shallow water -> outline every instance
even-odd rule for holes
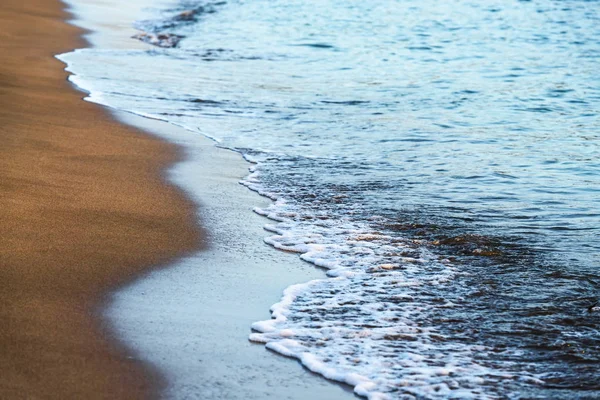
[[[224,2],[187,1],[147,12],[154,17],[136,23],[149,36],[171,38],[152,50],[81,50],[59,57],[68,63],[75,83],[89,92],[92,101],[177,124],[217,140],[220,145],[238,150],[256,165],[244,185],[275,200],[271,207],[254,210],[273,219],[267,243],[284,250],[298,252],[304,260],[328,269],[330,278],[290,288],[274,310],[274,320],[253,324],[252,340],[267,343],[268,348],[300,359],[307,368],[355,386],[357,393],[374,398],[574,398],[600,398],[600,350],[599,267],[600,124],[598,114],[600,99],[600,6],[592,1],[439,2],[435,1],[232,1]]]

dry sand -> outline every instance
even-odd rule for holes
[[[0,150],[0,398],[124,398],[128,399],[153,397],[165,382],[155,370],[132,359],[124,348],[120,347],[96,315],[107,294],[147,270],[200,247],[202,232],[193,226],[195,207],[176,189],[166,184],[161,171],[180,157],[176,147],[116,123],[101,107],[81,101],[82,94],[75,91],[67,81],[63,65],[52,56],[84,45],[79,38],[80,30],[63,22],[66,17],[58,0],[3,0],[0,9]]]

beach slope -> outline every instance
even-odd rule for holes
[[[162,171],[180,157],[177,148],[113,121],[108,113],[99,107],[81,100],[82,95],[67,82],[64,65],[52,56],[85,45],[79,38],[80,30],[63,22],[68,16],[59,0],[3,0],[0,10],[0,51],[2,55],[0,72],[0,398],[150,398],[158,392],[164,382],[157,372],[137,360],[116,342],[98,316],[107,294],[149,269],[200,247],[203,232],[193,225],[195,208],[177,189],[166,184]]]

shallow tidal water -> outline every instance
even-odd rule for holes
[[[214,2],[190,1],[149,4],[148,18],[136,23],[141,39],[158,45],[152,49],[78,50],[60,57],[74,74],[71,81],[89,92],[89,100],[134,113],[167,121],[215,139],[219,145],[239,151],[253,164],[251,174],[241,183],[273,200],[272,206],[254,211],[271,219],[266,242],[279,249],[299,253],[302,259],[328,270],[328,278],[290,287],[272,310],[274,319],[255,323],[250,339],[280,353],[298,358],[308,369],[354,386],[357,393],[372,398],[600,398],[600,234],[600,67],[600,2],[579,0],[499,1],[334,1],[232,0]]]

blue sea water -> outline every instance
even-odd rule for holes
[[[265,241],[276,248],[299,253],[302,259],[328,270],[328,278],[292,286],[272,309],[274,319],[255,323],[250,339],[301,361],[309,369],[353,386],[358,394],[372,398],[600,398],[600,209],[600,2],[578,0],[487,1],[337,0],[274,0],[184,1],[147,11],[153,17],[136,22],[141,39],[158,45],[151,49],[86,49],[60,56],[73,74],[72,81],[90,93],[88,100],[149,117],[165,120],[214,139],[219,145],[241,152],[253,165],[244,185],[274,200],[269,208],[254,210],[272,220]]]

